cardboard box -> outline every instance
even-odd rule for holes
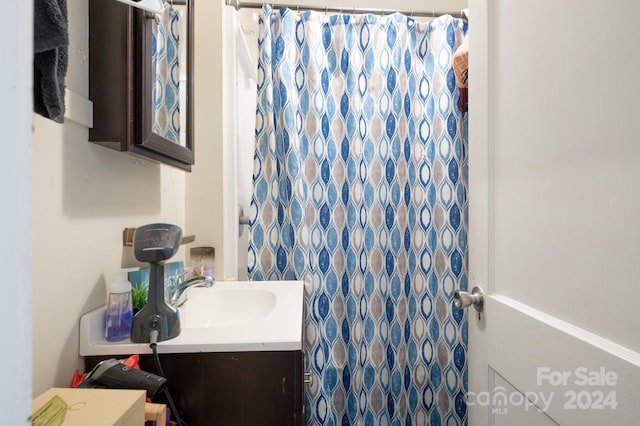
[[[62,399],[67,406],[63,426],[140,426],[144,424],[145,418],[145,406],[146,392],[142,390],[87,389],[57,388],[51,388],[32,401],[32,414],[48,403],[56,396]]]
[[[166,426],[167,422],[167,409],[165,404],[146,403],[145,408],[145,420],[155,422],[156,426]]]

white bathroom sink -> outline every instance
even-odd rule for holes
[[[221,283],[211,288],[192,288],[187,291],[188,300],[179,309],[181,326],[185,329],[212,328],[242,326],[266,317],[275,309],[277,299],[276,292],[270,289],[258,288],[254,285],[242,285],[235,283],[231,285],[225,285]]]
[[[192,287],[187,292],[187,301],[178,309],[180,318],[181,332],[176,338],[164,341],[158,343],[158,353],[261,351],[298,350],[302,349],[303,305],[303,281],[273,281],[257,282],[247,281],[245,282],[216,282],[212,288]],[[132,343],[129,339],[119,342],[107,342],[104,337],[105,321],[105,305],[82,316],[80,323],[80,339],[79,352],[80,356],[102,355],[121,355],[151,353],[149,345],[145,343]]]

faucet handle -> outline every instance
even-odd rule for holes
[[[187,271],[183,270],[182,272],[175,274],[167,278],[168,283],[172,285],[178,285],[182,282],[184,281],[184,277],[186,276]]]
[[[182,304],[187,301],[187,290],[191,287],[197,286],[209,288],[213,287],[214,281],[211,276],[201,276],[193,277],[185,281],[182,281],[170,290],[169,291],[170,295],[169,300],[170,300],[169,304],[175,308],[179,307]]]
[[[175,274],[167,278],[165,283],[165,287],[167,294],[167,300],[171,300],[174,292],[178,289],[180,285],[184,282],[187,271],[182,271],[181,273]]]

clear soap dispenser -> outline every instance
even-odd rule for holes
[[[117,274],[116,278],[111,285],[108,298],[106,318],[106,327],[105,336],[106,340],[112,342],[124,340],[130,337],[133,316],[131,290],[131,284],[128,280],[128,271],[122,268]]]

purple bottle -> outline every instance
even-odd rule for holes
[[[111,286],[108,299],[106,317],[106,324],[105,337],[107,341],[112,342],[124,340],[130,337],[133,316],[131,292],[131,285],[128,279],[126,270],[120,270]]]

